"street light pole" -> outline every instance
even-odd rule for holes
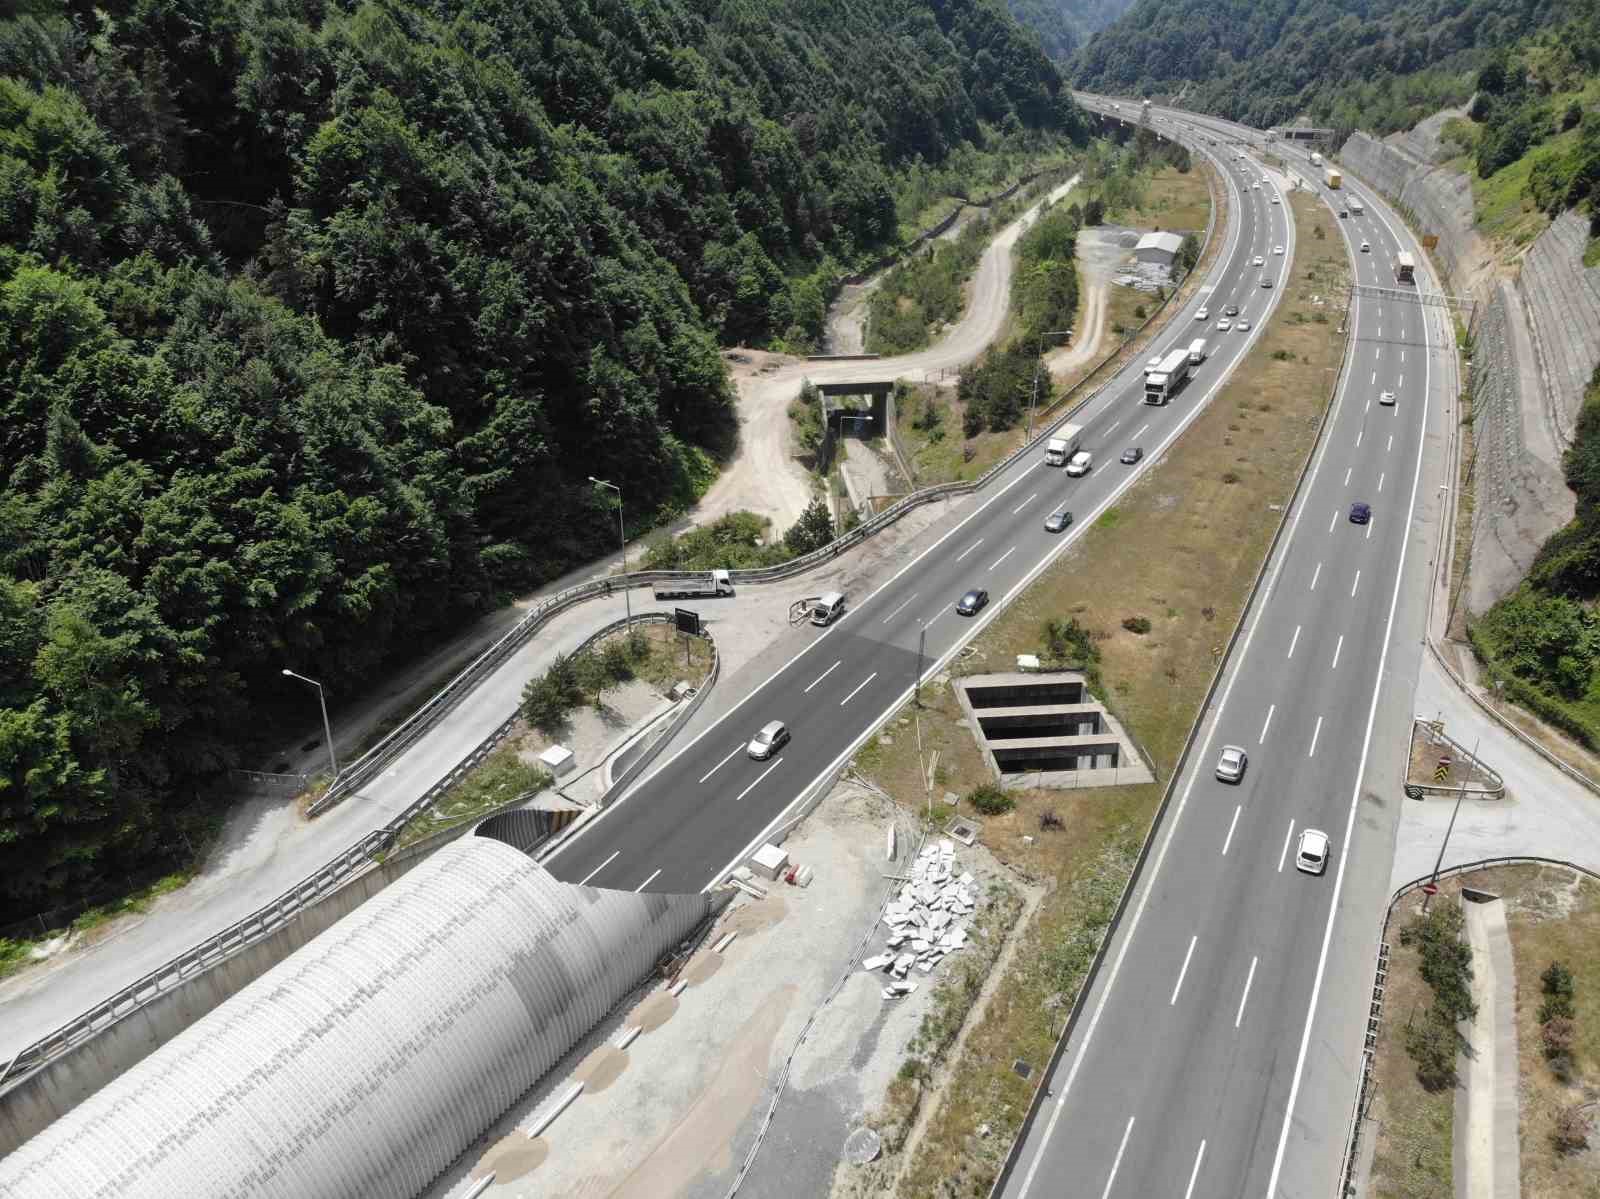
[[[631,598],[626,581],[627,570],[626,555],[626,546],[622,494],[621,487],[589,475],[589,480],[592,484],[615,491],[618,497],[619,537],[622,559],[622,573],[624,577],[623,587],[627,620],[631,627]]]
[[[1034,417],[1037,401],[1037,396],[1039,380],[1039,368],[1042,362],[1042,354],[1043,340],[1047,337],[1070,336],[1072,329],[1041,332],[1038,336],[1038,344],[1030,405],[1028,427],[1026,440],[1031,442],[1033,435]]]
[[[333,779],[337,780],[340,772],[338,764],[326,706],[324,688],[319,681],[297,673],[284,667],[281,674],[309,683],[317,689],[328,752],[333,773]]]

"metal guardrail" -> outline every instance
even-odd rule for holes
[[[1027,1129],[1033,1125],[1045,1098],[1045,1082],[1055,1072],[1076,1028],[1103,963],[1139,882],[1159,830],[1191,757],[1227,667],[1263,585],[1306,482],[1333,408],[1332,401],[1348,369],[1352,340],[1347,333],[1345,354],[1329,392],[1330,402],[1325,406],[1312,447],[1303,465],[1289,503],[1285,505],[1281,517],[1223,653],[1218,657],[1216,670],[1178,758],[1137,859],[1074,1001],[1048,1063],[1038,1074],[1039,1079],[1024,1119],[989,1193],[991,1199],[997,1199],[1019,1163]],[[1210,151],[1201,151],[1214,160]]]
[[[507,735],[519,714],[514,712],[458,763],[383,827],[366,835],[308,877],[251,914],[152,971],[22,1050],[0,1072],[0,1094],[8,1080],[42,1067],[79,1044],[135,1012],[176,985],[222,961],[240,949],[278,930],[297,914],[362,872],[393,844],[408,823],[434,803],[488,756]],[[611,622],[588,636],[575,652],[580,652],[619,629],[642,624],[672,623],[673,617],[665,613],[647,613]],[[677,720],[679,724],[696,710],[718,675],[720,657],[712,641],[713,663],[709,677]],[[633,776],[624,776],[601,799],[602,804]],[[654,756],[646,753],[641,763]]]

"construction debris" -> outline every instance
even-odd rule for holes
[[[917,984],[904,981],[913,968],[926,975],[946,956],[965,947],[968,935],[966,921],[977,907],[975,879],[969,871],[956,874],[955,847],[951,839],[943,839],[925,846],[913,864],[909,878],[885,908],[881,921],[888,926],[887,952],[864,959],[862,968],[874,972],[887,971],[893,980],[881,991],[886,1001],[911,993]]]

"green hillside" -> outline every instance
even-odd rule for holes
[[[734,431],[719,343],[813,337],[838,274],[895,240],[898,190],[956,152],[1023,153],[1076,131],[1076,115],[1054,66],[994,0],[75,0],[10,0],[0,15],[0,924],[174,856],[188,828],[214,819],[227,770],[281,713],[304,717],[308,700],[278,673],[292,665],[347,697],[381,665],[493,601],[612,548],[615,520],[588,475],[621,481],[634,525],[690,503]]]
[[[1319,123],[1383,133],[1406,128],[1443,107],[1468,100],[1477,70],[1493,55],[1544,31],[1560,30],[1555,53],[1571,70],[1593,72],[1600,63],[1600,11],[1593,0],[1405,0],[1380,4],[1365,0],[1139,0],[1115,23],[1094,36],[1078,51],[1069,68],[1077,86],[1093,91],[1174,96],[1182,91],[1184,105],[1264,127],[1303,117]]]

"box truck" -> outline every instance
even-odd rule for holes
[[[1342,185],[1342,175],[1340,171],[1329,167],[1325,172],[1325,181],[1327,186],[1331,189],[1339,189]]]
[[[1355,195],[1351,194],[1348,199],[1348,210],[1356,216],[1360,216],[1364,214],[1364,206],[1362,200]]]
[[[1048,439],[1045,456],[1046,464],[1052,466],[1063,466],[1078,451],[1082,430],[1080,425],[1068,423],[1060,428],[1056,434]]]
[[[1191,366],[1197,366],[1203,363],[1206,356],[1207,343],[1205,338],[1198,338],[1191,343],[1188,350],[1188,361]]]

